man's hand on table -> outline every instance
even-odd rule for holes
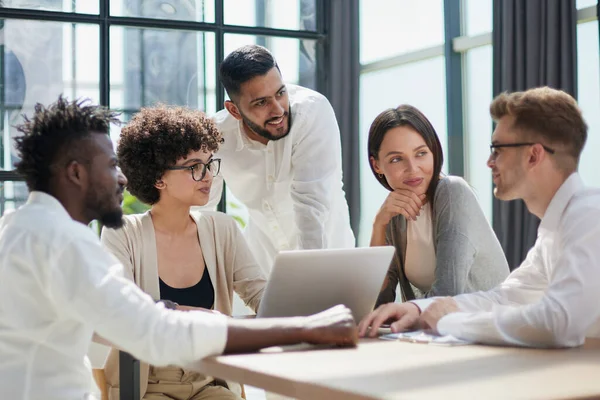
[[[409,302],[407,303],[388,303],[380,306],[364,318],[360,323],[358,327],[358,332],[360,337],[366,337],[368,332],[368,337],[377,337],[378,329],[384,324],[391,324],[390,327],[393,333],[415,328],[418,325],[420,313],[420,309],[414,304]]]
[[[267,347],[298,344],[303,343],[343,346],[356,346],[358,340],[357,329],[351,311],[343,305],[338,305],[320,313],[305,317],[273,318],[241,319],[229,319],[227,323],[228,327],[227,338],[225,353],[234,353],[254,351]]]
[[[437,325],[440,319],[446,315],[459,311],[458,305],[452,297],[444,297],[436,300],[424,310],[419,319],[420,323],[424,329],[428,329],[437,333]]]
[[[358,339],[356,324],[350,311],[346,306],[339,305],[322,312],[307,317],[303,327],[305,331],[306,338],[306,342],[312,344],[331,344],[341,346],[356,346]]]
[[[391,331],[394,333],[415,329],[426,329],[431,330],[437,333],[437,325],[440,319],[446,315],[459,311],[458,303],[451,297],[438,298],[422,312],[418,306],[412,302],[400,303],[390,303],[382,305],[372,312],[360,322],[358,329],[360,337],[376,337],[378,333],[378,329],[384,324],[390,324]]]

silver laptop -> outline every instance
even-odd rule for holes
[[[277,254],[257,315],[260,318],[273,317],[304,316],[313,314],[342,303],[351,310],[357,323],[373,309],[394,253],[394,247],[390,246],[361,248],[287,251]]]

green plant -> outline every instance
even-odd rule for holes
[[[135,197],[126,190],[124,193],[124,199],[122,205],[123,213],[127,215],[132,214],[136,214],[143,213],[150,209],[150,206],[142,202]],[[238,212],[243,209],[240,205],[234,202],[228,201],[227,206],[228,214],[239,224],[242,229],[246,227],[247,223],[243,217],[238,214]]]
[[[143,213],[151,208],[147,204],[143,203],[125,189],[124,194],[124,198],[122,206],[123,213],[127,215],[132,214],[136,214]]]
[[[227,214],[231,216],[240,226],[240,228],[244,229],[247,225],[247,221],[245,221],[243,217],[237,214],[236,210],[240,210],[243,208],[238,204],[234,202],[228,201],[227,202]]]

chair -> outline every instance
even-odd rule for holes
[[[120,386],[120,398],[130,400],[134,399],[137,400],[141,398],[139,391],[140,389],[139,381],[140,375],[139,368],[140,362],[128,353],[121,351],[119,354],[119,380],[124,383]],[[92,372],[95,381],[100,390],[101,396],[101,400],[108,400],[108,388],[104,369],[93,369]]]
[[[92,371],[94,379],[96,383],[96,384],[100,390],[101,396],[101,400],[108,400],[108,394],[105,374],[103,369],[93,369]]]
[[[124,371],[133,379],[127,379],[127,383],[125,385],[121,385],[121,398],[127,398],[135,394],[135,388],[139,388],[139,361],[129,354],[124,352],[120,352],[120,358],[119,362],[120,366],[120,371]],[[101,396],[101,400],[108,400],[108,394],[106,378],[104,369],[93,369],[92,372],[95,381],[100,390]],[[243,384],[240,384],[241,388],[241,398],[246,399],[245,389]]]

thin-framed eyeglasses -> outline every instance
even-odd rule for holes
[[[495,144],[491,144],[490,147],[490,152],[492,159],[496,159],[497,155],[496,149],[501,148],[514,148],[518,147],[529,146],[541,143],[527,142],[520,142],[518,143],[513,143]],[[541,144],[544,150],[550,154],[554,154],[555,150],[542,144]]]
[[[204,179],[206,175],[207,171],[210,171],[213,177],[219,175],[220,169],[221,159],[215,158],[205,163],[200,162],[189,166],[173,166],[166,169],[169,170],[191,170],[192,178],[196,181],[200,181]]]

